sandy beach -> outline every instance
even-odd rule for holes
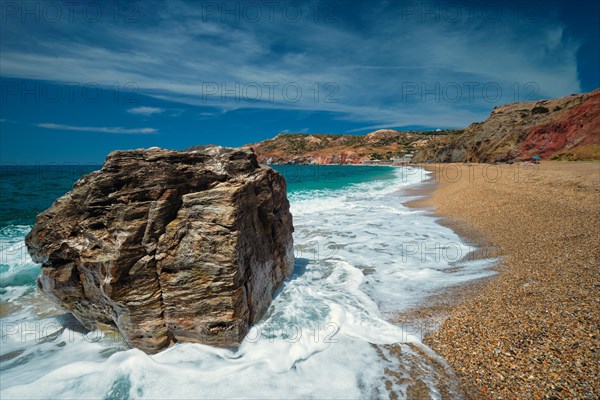
[[[600,327],[600,163],[544,162],[538,165],[520,165],[443,164],[427,166],[435,175],[436,184],[430,198],[423,201],[458,232],[484,248],[488,256],[501,256],[496,277],[458,289],[456,293],[457,302],[438,300],[447,313],[440,329],[428,335],[425,342],[446,359],[454,370],[467,398],[482,399],[591,399],[600,397]]]

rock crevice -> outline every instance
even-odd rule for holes
[[[70,191],[37,217],[36,224],[25,241],[34,261],[44,264],[38,282],[40,290],[58,304],[69,311],[89,329],[96,328],[99,323],[115,325],[130,344],[148,352],[155,352],[175,341],[188,341],[232,348],[243,339],[250,325],[260,319],[268,307],[273,294],[293,268],[292,220],[283,177],[270,168],[259,165],[251,148],[231,149],[217,147],[205,147],[197,150],[182,152],[158,149],[112,152],[101,169],[81,178]]]

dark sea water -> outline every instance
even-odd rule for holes
[[[469,248],[453,231],[440,225],[427,212],[406,207],[403,203],[410,198],[404,189],[420,185],[426,174],[423,170],[373,166],[274,166],[286,177],[291,210],[294,220],[295,270],[273,301],[266,316],[251,331],[237,350],[229,350],[194,344],[179,344],[153,356],[126,347],[119,336],[99,331],[86,333],[65,322],[70,318],[37,292],[35,282],[41,268],[27,254],[23,241],[37,215],[70,189],[76,179],[100,167],[89,165],[45,166],[4,166],[0,171],[0,398],[128,399],[207,398],[387,398],[386,377],[391,371],[398,376],[406,376],[415,365],[383,358],[373,345],[400,344],[405,352],[410,353],[409,342],[426,349],[418,332],[389,322],[390,316],[419,304],[429,294],[449,286],[489,275],[490,260],[464,261]],[[406,383],[392,383],[391,391],[406,393]],[[435,382],[424,377],[426,384],[436,393]]]
[[[50,206],[59,197],[65,194],[81,176],[101,168],[101,165],[36,165],[32,166],[0,165],[0,228],[12,225],[30,225],[34,223],[36,215]]]

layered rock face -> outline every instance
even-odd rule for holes
[[[600,155],[600,88],[592,92],[567,96],[555,99],[524,103],[514,103],[495,107],[486,121],[471,124],[462,135],[451,137],[443,137],[432,140],[425,146],[417,151],[413,160],[420,163],[429,160],[436,162],[502,162],[529,159],[532,155],[537,155],[544,159],[578,159],[582,160],[599,159]]]
[[[40,290],[59,305],[69,311],[90,330],[104,323],[116,326],[130,345],[151,353],[180,340],[233,348],[244,338],[250,324],[260,319],[268,307],[276,289],[293,270],[292,218],[289,209],[284,178],[271,168],[260,166],[250,148],[233,149],[210,147],[185,152],[157,149],[112,152],[101,169],[81,178],[69,192],[38,216],[35,226],[26,239],[26,245],[33,259],[43,265],[38,281]]]
[[[521,157],[528,157],[536,154],[543,158],[570,159],[597,159],[600,154],[600,90],[595,90],[579,107],[572,107],[561,119],[542,125],[536,126],[529,134],[521,144],[519,149]]]

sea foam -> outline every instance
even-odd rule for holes
[[[421,331],[387,322],[393,315],[418,305],[439,289],[492,274],[488,268],[494,260],[486,259],[468,260],[470,247],[450,229],[442,226],[427,211],[405,207],[407,196],[403,189],[419,184],[421,175],[411,175],[397,168],[394,179],[355,184],[340,189],[300,191],[290,194],[291,210],[294,215],[296,263],[294,273],[283,285],[262,321],[253,327],[238,349],[230,350],[195,344],[178,344],[152,357],[134,349],[126,350],[120,338],[99,332],[81,332],[72,327],[61,328],[62,315],[33,290],[33,281],[25,284],[18,279],[19,271],[38,271],[39,267],[26,258],[6,260],[0,272],[3,304],[13,303],[13,307],[2,319],[2,398],[257,398],[358,398],[387,397],[385,369],[397,368],[399,374],[408,374],[411,365],[396,365],[375,345],[412,344],[429,351],[421,342]],[[2,232],[11,243],[20,243],[27,230]],[[32,302],[46,305],[46,312],[26,305]],[[36,325],[50,327],[42,334],[33,332]],[[437,393],[434,382],[426,381],[433,393]],[[403,387],[393,385],[394,390],[402,391]],[[404,349],[416,357],[409,347]]]

